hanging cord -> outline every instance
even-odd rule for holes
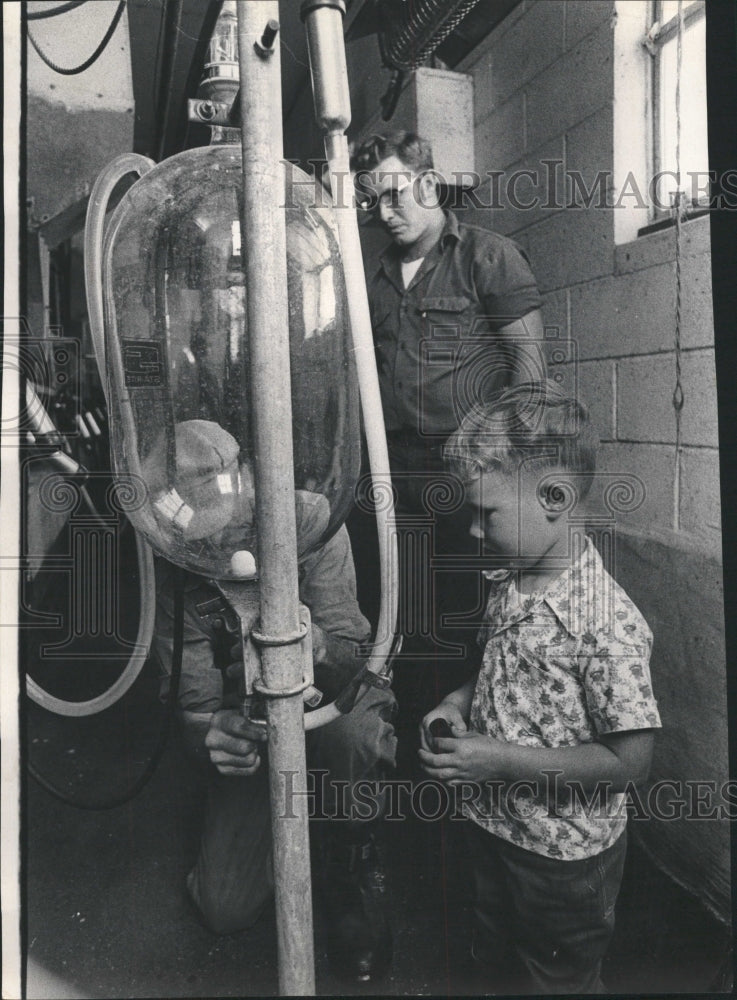
[[[82,5],[88,0],[71,0],[49,10],[43,10],[26,13],[26,20],[33,20],[50,18],[64,13]]]
[[[108,799],[91,800],[75,799],[67,796],[39,773],[29,760],[27,764],[28,771],[32,778],[51,795],[66,804],[82,810],[99,811],[112,809],[124,804],[137,796],[154,774],[163,754],[171,728],[179,693],[183,654],[184,611],[184,571],[177,567],[174,577],[173,643],[170,684],[165,710],[165,714],[156,745],[141,775],[128,789]]]
[[[675,319],[675,361],[676,379],[672,399],[676,425],[675,481],[676,485],[674,519],[676,530],[679,526],[680,489],[680,460],[682,448],[682,412],[684,404],[684,392],[682,382],[681,334],[682,314],[682,271],[681,266],[682,244],[682,228],[684,213],[686,208],[684,194],[681,190],[681,107],[682,45],[684,25],[683,8],[683,0],[678,0],[676,85],[675,96],[676,128],[676,173],[677,185],[675,211],[675,270],[676,292]]]
[[[91,55],[79,66],[68,68],[60,67],[48,58],[39,47],[29,29],[28,37],[33,47],[43,62],[56,73],[63,75],[74,75],[82,73],[92,65],[100,56],[108,44],[117,27],[126,4],[126,0],[120,0],[118,7],[108,28],[100,43]]]

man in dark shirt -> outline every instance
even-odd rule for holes
[[[539,347],[542,336],[541,299],[526,256],[510,238],[459,221],[453,213],[442,210],[430,144],[412,133],[399,132],[387,137],[373,136],[355,151],[352,161],[359,203],[373,213],[392,240],[368,286],[392,476],[397,493],[397,515],[434,517],[433,554],[457,557],[469,552],[469,537],[461,513],[462,495],[442,464],[442,445],[468,412],[496,391],[521,381],[545,377],[545,367]],[[457,573],[438,573],[428,591],[427,567],[405,568],[404,632],[430,627],[435,649],[447,649],[443,642],[460,638],[443,630],[441,617],[474,610],[476,596],[463,587]]]

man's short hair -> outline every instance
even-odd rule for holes
[[[414,173],[434,169],[432,149],[429,142],[414,133],[402,130],[383,135],[372,135],[355,149],[351,158],[351,168],[354,172],[374,170],[380,163],[390,157],[395,156]]]
[[[522,383],[505,390],[478,406],[464,418],[458,429],[447,441],[444,450],[445,465],[465,483],[469,483],[483,473],[497,470],[509,474],[515,474],[523,462],[526,469],[537,470],[559,468],[576,475],[578,496],[582,499],[588,494],[596,467],[596,455],[599,443],[598,435],[591,424],[586,406],[580,401],[567,395],[551,380]]]

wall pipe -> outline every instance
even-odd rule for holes
[[[272,692],[292,690],[296,693],[280,697],[267,697],[268,741],[280,992],[289,995],[314,995],[314,957],[307,796],[296,795],[293,808],[285,810],[285,774],[291,774],[296,789],[306,789],[306,766],[301,685],[303,676],[302,645],[288,640],[299,633],[296,521],[295,517],[289,343],[280,60],[279,44],[264,49],[262,42],[268,20],[279,20],[277,0],[246,0],[237,4],[239,59],[241,87],[241,135],[243,174],[242,240],[250,342],[254,448],[262,639],[270,637],[262,649],[262,674],[266,688]]]
[[[306,27],[316,118],[318,125],[323,131],[347,290],[348,309],[354,346],[367,447],[371,471],[379,540],[381,599],[379,622],[368,666],[375,674],[382,671],[391,653],[395,635],[398,604],[398,557],[392,485],[365,276],[350,170],[348,143],[345,132],[352,120],[343,30],[344,0],[302,0],[301,15]],[[306,717],[309,723],[320,709]]]

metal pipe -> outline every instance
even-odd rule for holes
[[[385,64],[396,70],[409,71],[422,64],[442,43],[477,5],[480,0],[416,0],[412,3],[394,4],[389,8],[385,3],[380,9],[382,28],[379,37],[380,51]]]
[[[381,592],[380,616],[374,644],[368,664],[372,672],[381,672],[391,652],[396,628],[398,601],[397,544],[390,470],[361,245],[353,200],[347,137],[344,133],[351,121],[350,101],[343,29],[344,3],[340,0],[304,0],[301,11],[306,28],[317,123],[325,133],[325,145],[346,283],[349,315],[354,346],[366,440],[375,496],[380,560]],[[350,183],[350,195],[346,189]]]
[[[237,4],[241,103],[241,134],[244,195],[242,225],[250,348],[259,568],[261,589],[261,632],[276,637],[299,632],[297,561],[288,326],[288,312],[280,60],[279,44],[262,56],[256,48],[270,19],[279,20],[277,0],[246,0]],[[306,795],[288,813],[285,809],[285,777],[290,774],[296,788],[306,789],[306,766],[303,722],[301,645],[265,645],[262,651],[263,678],[268,689],[298,689],[294,695],[268,699],[269,757],[280,993],[290,995],[314,995],[314,956],[307,804]]]

